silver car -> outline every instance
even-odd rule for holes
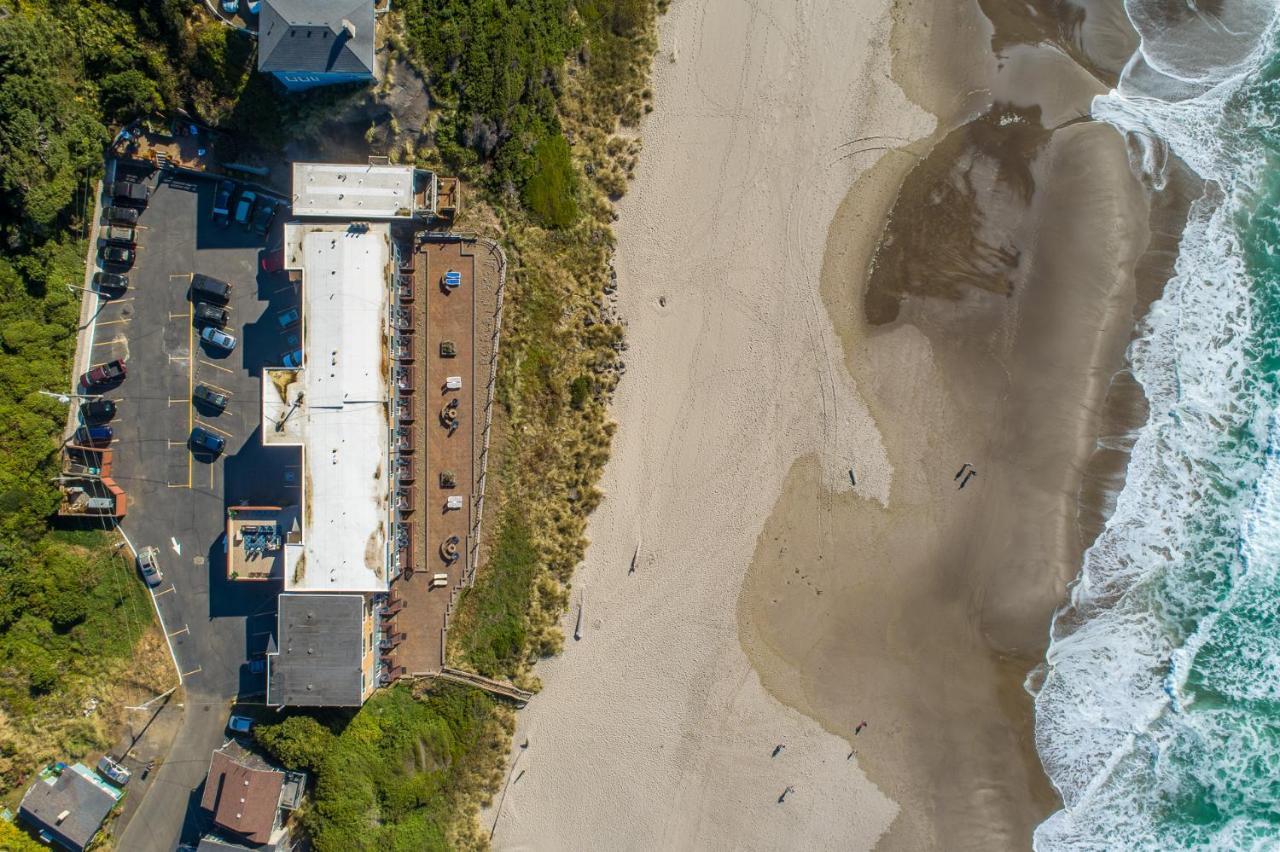
[[[147,585],[154,588],[163,582],[163,576],[159,566],[159,549],[150,545],[138,553],[137,559],[140,572]]]

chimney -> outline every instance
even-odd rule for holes
[[[345,32],[348,38],[354,39],[357,31],[355,25],[348,19],[344,18],[341,23],[341,28],[343,32]]]
[[[62,810],[58,815],[56,819],[56,824],[61,825],[62,822],[70,815],[71,811],[69,810]]]

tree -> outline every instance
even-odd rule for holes
[[[313,773],[317,772],[325,757],[332,747],[335,738],[332,732],[310,716],[299,715],[290,717],[275,725],[260,725],[255,728],[255,739],[264,749],[288,768],[304,770]]]
[[[163,106],[163,101],[156,85],[149,77],[140,70],[134,69],[106,76],[100,83],[100,93],[102,104],[108,118],[118,123],[125,123],[136,117],[160,110]]]
[[[100,171],[103,147],[109,137],[99,120],[96,105],[75,88],[78,63],[52,23],[45,19],[17,15],[0,21],[0,186],[17,197],[15,205],[36,233],[47,233],[60,212],[70,204],[83,175]]]

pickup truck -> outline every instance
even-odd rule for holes
[[[81,376],[81,383],[87,386],[110,384],[124,379],[127,374],[126,362],[122,359],[115,360],[93,367]]]

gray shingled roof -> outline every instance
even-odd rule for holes
[[[375,66],[374,33],[374,0],[263,0],[259,21],[259,48],[258,67],[260,71],[361,72],[373,73]],[[349,21],[355,28],[354,38],[344,32],[343,20]]]
[[[19,816],[30,825],[48,832],[66,848],[83,849],[95,835],[119,798],[108,792],[105,782],[98,784],[88,780],[71,767],[67,767],[50,784],[43,778],[38,779],[27,791],[20,805]],[[64,811],[69,811],[68,815],[59,825],[57,817]]]
[[[278,598],[278,654],[268,656],[268,704],[276,706],[359,706],[362,702],[361,677],[361,661],[364,642],[363,629],[364,596],[353,594],[306,593],[283,593]]]

